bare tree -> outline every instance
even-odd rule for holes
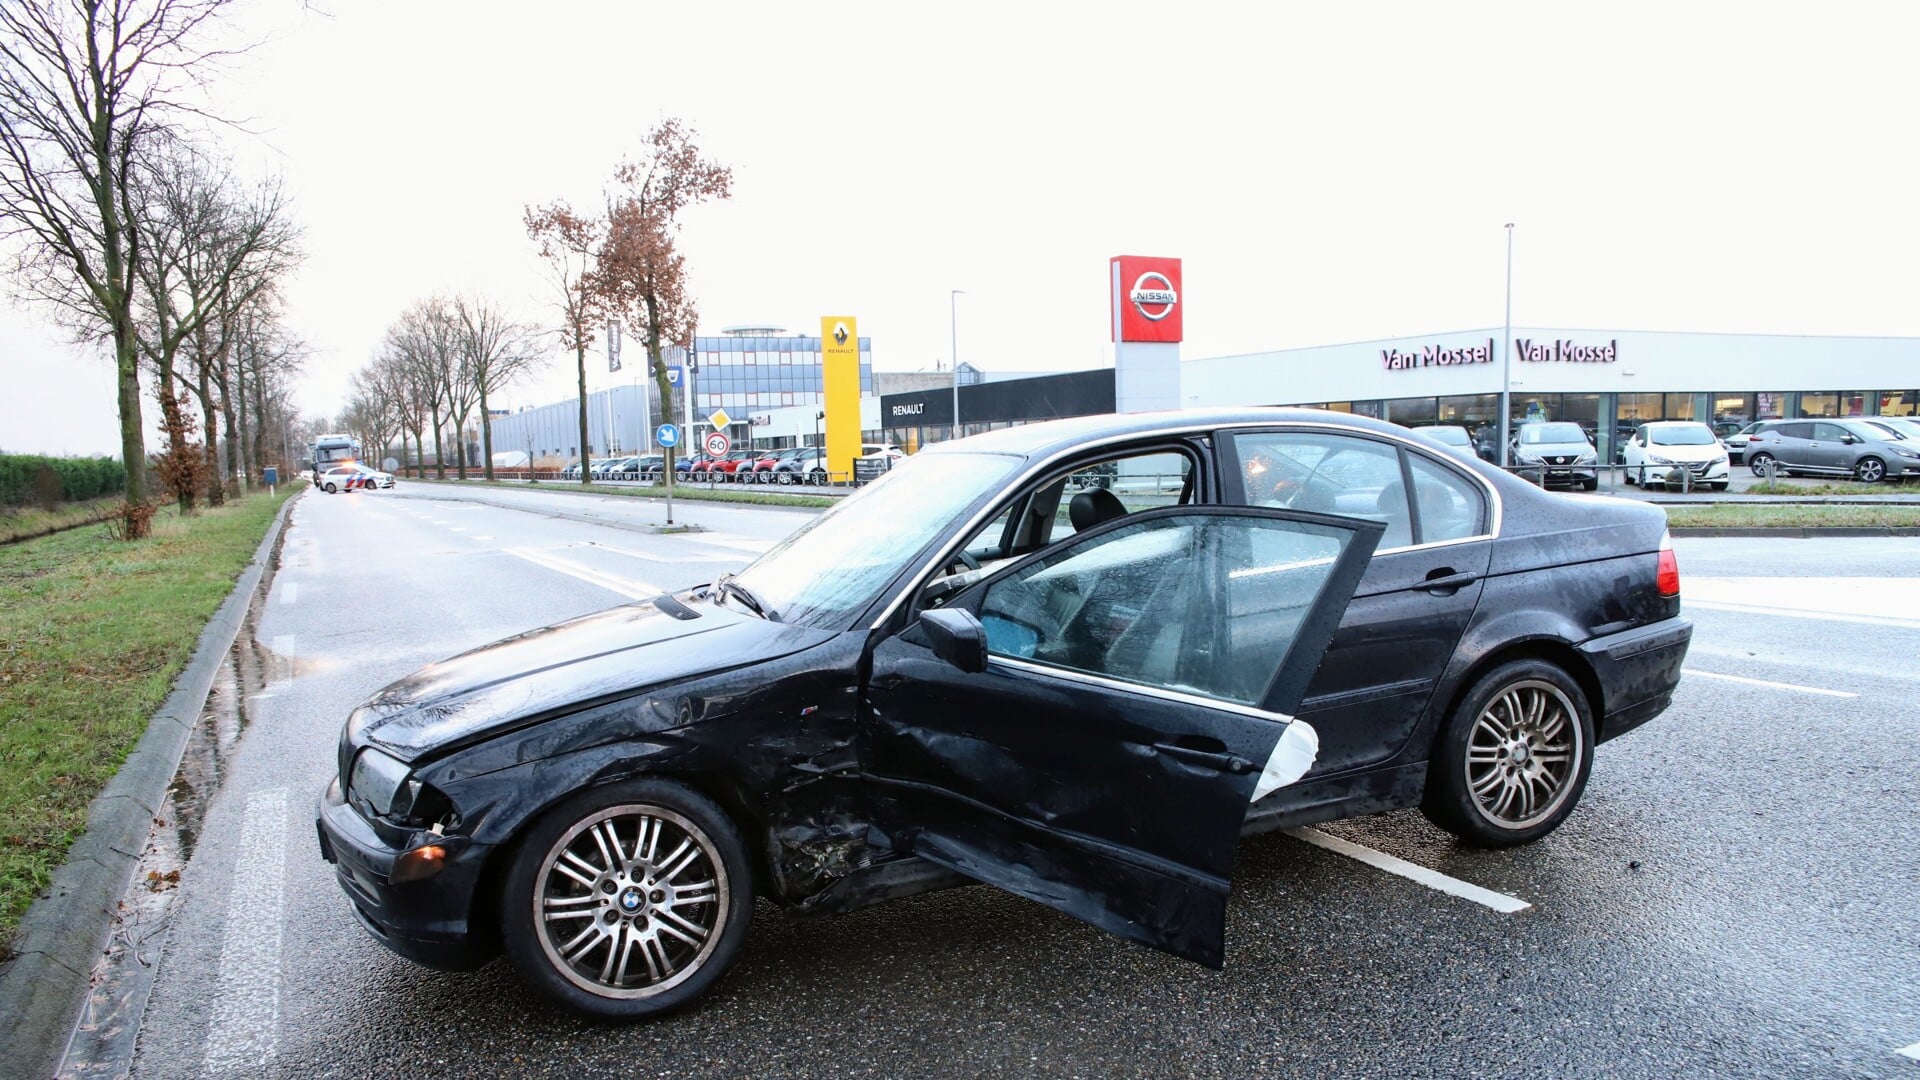
[[[151,139],[133,179],[145,222],[146,250],[135,269],[147,303],[136,325],[141,350],[158,374],[166,429],[177,453],[180,429],[172,396],[179,352],[186,345],[198,379],[188,384],[201,404],[207,440],[209,501],[217,505],[224,499],[224,478],[239,472],[241,434],[230,384],[231,350],[240,330],[241,313],[273,287],[298,259],[278,180],[244,191],[226,164],[169,135]],[[219,440],[224,420],[227,462],[221,468]],[[182,491],[182,510],[190,509],[191,492]]]
[[[461,370],[477,391],[482,433],[482,459],[485,479],[494,480],[490,397],[534,369],[544,359],[540,339],[543,335],[534,327],[514,321],[497,305],[482,298],[462,296],[455,300],[455,311],[460,323]]]
[[[144,502],[146,490],[135,309],[141,238],[131,179],[140,145],[181,106],[175,94],[211,56],[195,44],[230,0],[8,0],[0,5],[0,233],[15,243],[17,292],[48,304],[87,340],[111,341],[116,367],[116,390],[129,505]],[[145,535],[145,522],[129,514],[127,536]]]
[[[694,132],[676,119],[669,119],[650,132],[640,159],[623,163],[615,172],[615,192],[609,201],[606,237],[597,259],[592,284],[608,308],[641,329],[650,372],[657,384],[665,414],[674,415],[664,347],[677,344],[691,350],[697,319],[697,306],[689,290],[684,257],[677,249],[681,211],[702,202],[730,197],[731,169],[703,158],[693,140]],[[666,476],[674,469],[674,448],[667,448]]]
[[[407,393],[414,408],[430,422],[436,456],[436,477],[444,480],[447,470],[442,443],[443,429],[452,408],[459,359],[457,321],[449,302],[437,296],[413,303],[387,331],[384,348],[402,364],[406,379]],[[421,429],[415,427],[416,445],[420,444]]]
[[[385,393],[374,370],[370,367],[355,372],[351,379],[351,389],[342,421],[345,430],[358,438],[368,456],[377,455],[376,460],[385,458],[400,426],[397,403]]]
[[[539,244],[539,255],[546,264],[562,319],[560,330],[562,344],[576,352],[578,380],[580,478],[582,485],[591,484],[590,449],[586,371],[586,353],[594,339],[593,329],[606,307],[596,286],[593,270],[605,233],[605,222],[576,214],[564,201],[556,201],[543,208],[526,207],[524,221],[530,237]]]

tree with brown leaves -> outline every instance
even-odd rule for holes
[[[615,189],[609,200],[606,235],[596,260],[593,285],[608,309],[641,329],[651,375],[656,381],[665,414],[675,416],[663,349],[676,344],[691,351],[697,322],[697,305],[690,292],[684,256],[677,250],[681,211],[698,203],[729,198],[732,178],[730,169],[702,157],[691,130],[676,119],[668,119],[650,132],[640,158],[622,164],[614,174]],[[674,470],[674,448],[666,448],[665,476]]]
[[[595,281],[594,267],[606,233],[605,222],[577,214],[566,202],[557,200],[542,208],[526,207],[523,218],[530,238],[536,242],[555,291],[561,317],[560,335],[563,346],[575,350],[578,378],[580,479],[583,485],[591,484],[590,447],[586,369],[586,354],[594,339],[594,328],[607,306]]]

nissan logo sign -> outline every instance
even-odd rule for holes
[[[1171,281],[1164,275],[1155,271],[1147,271],[1136,280],[1128,296],[1141,316],[1153,321],[1159,321],[1171,313],[1178,300]]]

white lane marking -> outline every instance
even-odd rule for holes
[[[298,594],[298,584],[294,582],[282,582],[280,602],[285,605],[290,605],[297,602]]]
[[[548,553],[525,548],[505,548],[507,553],[540,566],[590,583],[633,599],[647,599],[660,595],[664,590],[647,583],[606,573]]]
[[[1920,1041],[1909,1046],[1895,1050],[1897,1054],[1904,1056],[1916,1061],[1920,1061]]]
[[[1682,671],[1685,676],[1701,677],[1788,691],[1847,699],[1859,697],[1858,693],[1841,691],[1704,671],[1684,667]]]
[[[763,554],[772,548],[779,540],[762,540],[721,533],[709,533],[698,537],[697,543],[732,549],[758,555]]]
[[[1920,629],[1920,620],[1825,611],[1696,600],[1689,598],[1684,601],[1684,607],[1691,609],[1700,609],[1776,617],[1882,626],[1910,629]]]
[[[738,554],[698,554],[688,553],[669,556],[647,553],[624,548],[605,546],[598,546],[598,550],[603,550],[646,561],[659,563],[712,562],[724,562],[738,564],[742,561]]]
[[[1298,827],[1281,830],[1285,834],[1307,843],[1348,857],[1439,891],[1477,903],[1502,913],[1515,913],[1529,909],[1533,905],[1523,900],[1454,878],[1434,870],[1309,827]]]
[[[281,634],[273,637],[272,651],[283,657],[291,656],[295,646],[296,636],[291,634]]]
[[[234,868],[206,1047],[205,1065],[208,1072],[265,1069],[276,1056],[279,1019],[280,957],[284,918],[285,856],[287,849],[287,788],[254,791],[247,799],[240,839],[235,851]]]

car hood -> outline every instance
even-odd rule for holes
[[[697,600],[692,593],[619,607],[523,634],[432,664],[384,688],[352,714],[343,737],[343,759],[354,746],[371,743],[408,762],[452,750],[512,729],[679,680],[790,655],[832,635],[825,632],[774,622]]]
[[[1673,461],[1696,462],[1713,460],[1725,453],[1724,448],[1716,444],[1698,445],[1677,445],[1649,444],[1644,452],[1649,455],[1656,455]]]

